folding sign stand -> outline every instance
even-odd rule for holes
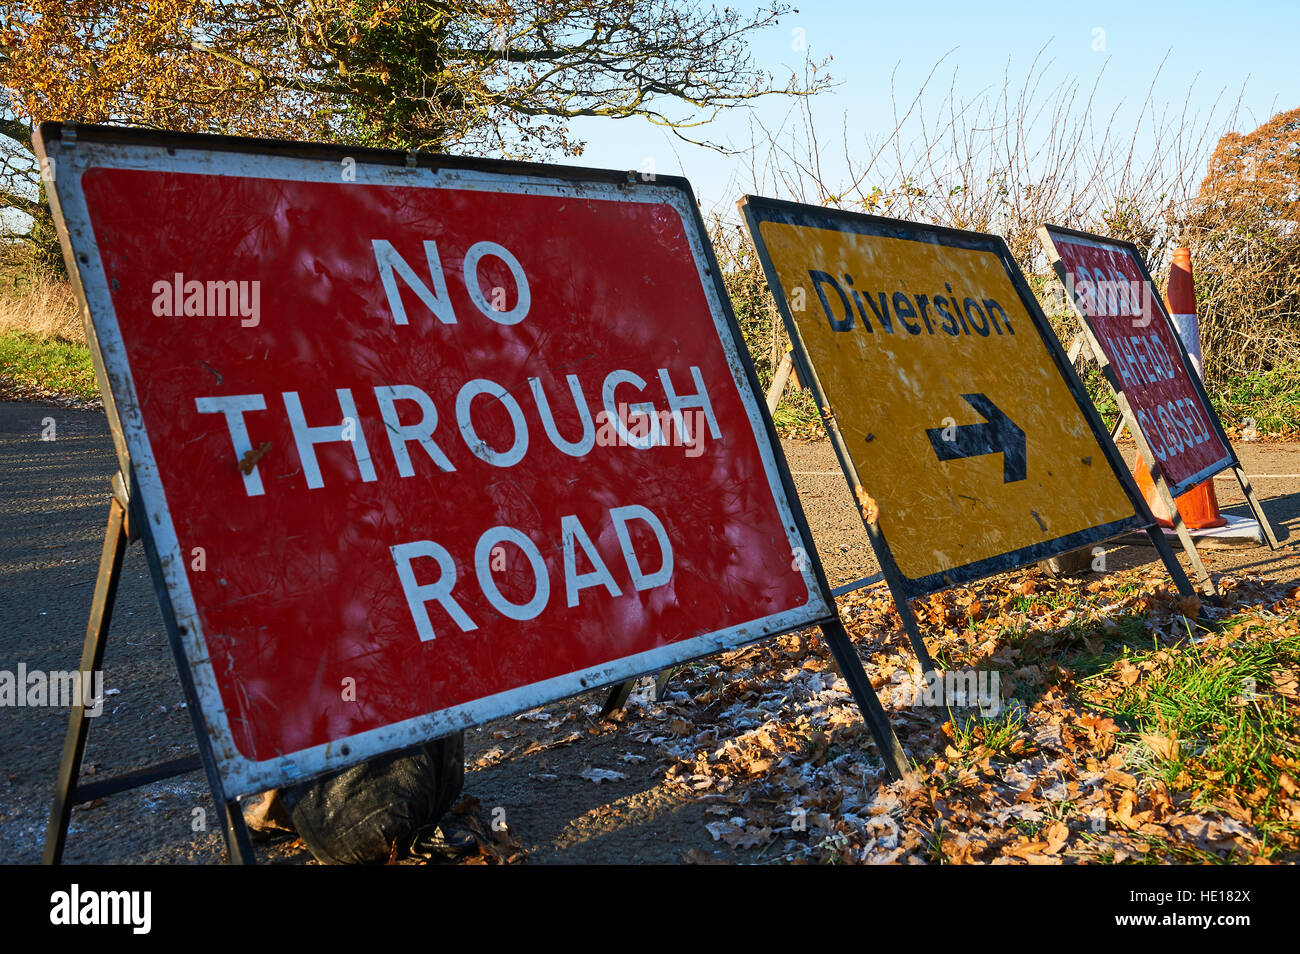
[[[774,414],[787,387],[793,366],[792,352],[788,348],[780,360],[767,394],[767,407],[770,414]]]
[[[40,160],[56,172],[50,202],[85,324],[120,469],[84,652],[83,669],[99,667],[128,532],[141,538],[196,734],[198,756],[83,786],[77,780],[89,724],[83,708],[72,711],[44,859],[59,861],[72,805],[203,766],[220,812],[231,861],[255,861],[236,797],[303,781],[469,727],[789,632],[819,626],[892,776],[904,776],[908,763],[839,618],[688,181],[672,177],[311,144],[47,123],[32,137]],[[649,436],[596,437],[594,417],[638,398],[642,416],[664,423]],[[506,540],[505,593],[479,550]],[[548,395],[570,395],[562,430],[585,424],[578,441],[559,435]],[[484,281],[500,281],[515,303],[489,302]],[[458,422],[431,436],[438,417]],[[292,209],[293,240],[281,229]],[[202,568],[188,557],[202,543]]]
[[[1195,593],[1005,245],[998,237],[750,196],[739,204],[793,346],[794,363],[803,384],[811,389],[916,657],[927,674],[934,667],[909,600],[1140,530],[1147,533],[1182,596]],[[959,425],[951,415],[973,418],[979,422]]]
[[[1067,356],[1073,365],[1085,346],[1112,388],[1121,414],[1110,435],[1113,443],[1126,428],[1132,434],[1153,485],[1170,518],[1184,552],[1188,557],[1204,594],[1211,596],[1219,595],[1190,534],[1183,521],[1162,471],[1158,467],[1145,435],[1137,425],[1126,395],[1115,379],[1110,364],[1090,331],[1086,329],[1074,338]]]
[[[1039,239],[1080,320],[1080,333],[1073,341],[1067,359],[1072,366],[1085,347],[1115,396],[1120,415],[1111,435],[1112,441],[1126,428],[1132,436],[1158,496],[1193,567],[1205,595],[1219,595],[1177,507],[1176,497],[1223,469],[1231,468],[1271,550],[1280,545],[1233,447],[1227,437],[1182,342],[1164,308],[1142,256],[1134,244],[1055,226],[1046,226],[1039,229]],[[1212,436],[1220,442],[1223,456],[1198,473],[1172,486],[1143,426],[1123,382],[1093,326],[1093,307],[1082,292],[1082,282],[1076,282],[1061,252],[1074,246],[1093,247],[1117,254],[1125,266],[1132,269],[1145,290],[1145,297],[1151,304],[1151,314],[1143,320],[1159,322],[1158,329],[1179,363],[1173,368],[1179,382],[1199,405],[1200,414],[1209,422]],[[1094,290],[1094,301],[1103,296],[1100,288]],[[1119,282],[1128,278],[1120,274]]]
[[[180,676],[199,754],[161,762],[117,777],[85,783],[79,782],[90,722],[79,693],[73,702],[58,773],[42,859],[44,865],[60,865],[73,807],[203,768],[220,817],[230,863],[256,865],[256,853],[237,799],[226,799],[191,677],[172,626],[168,626],[169,642]],[[139,537],[134,533],[130,493],[120,471],[113,476],[110,509],[79,670],[83,672],[100,672],[126,548]],[[897,780],[908,773],[908,760],[839,617],[821,623],[822,634],[857,703],[889,774]],[[606,713],[623,704],[636,680],[628,680],[612,688]],[[675,667],[658,673],[655,694],[660,695]]]
[[[73,702],[55,787],[42,861],[46,865],[60,864],[73,806],[204,768],[221,821],[229,858],[232,863],[256,864],[255,852],[238,802],[225,797],[189,669],[186,665],[173,626],[168,626],[169,641],[182,683],[198,749],[198,755],[163,762],[110,779],[81,784],[80,773],[90,723],[80,693]],[[120,471],[113,477],[110,510],[81,658],[81,672],[100,672],[126,547],[138,538],[127,482]]]
[[[1191,563],[1198,582],[1204,595],[1218,597],[1219,593],[1181,516],[1163,473],[1158,466],[1145,434],[1138,425],[1126,395],[1116,379],[1111,365],[1085,322],[1084,329],[1073,341],[1067,357],[1073,364],[1085,347],[1112,389],[1120,412],[1120,417],[1110,434],[1111,440],[1116,441],[1125,428],[1133,436],[1137,449],[1158,496],[1165,508],[1184,552]],[[1278,547],[1271,528],[1263,517],[1245,474],[1238,465],[1236,470],[1243,489],[1273,549]]]

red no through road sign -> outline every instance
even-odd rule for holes
[[[407,168],[386,154],[103,131],[48,145],[56,164],[55,199],[76,263],[119,428],[119,453],[130,462],[152,552],[186,653],[228,793],[244,793],[832,616],[739,340],[689,187],[683,180],[628,181],[627,176],[473,161]]]

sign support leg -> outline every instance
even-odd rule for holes
[[[1184,596],[1192,596],[1197,595],[1190,581],[1165,537],[1163,529],[1156,524],[1146,530],[1154,546],[1163,560],[1180,594]],[[1194,547],[1191,552],[1195,552]]]
[[[1173,520],[1174,526],[1184,551],[1190,558],[1199,583],[1205,595],[1218,597],[1219,593],[1208,572],[1181,517],[1175,508]]]
[[[608,718],[624,706],[637,680],[633,679],[614,685],[608,693],[600,714],[601,718]],[[679,666],[672,666],[658,672],[655,677],[654,692],[654,698],[657,703],[662,699],[671,676],[679,670]]]
[[[244,819],[242,810],[236,799],[223,799],[219,780],[214,791],[214,798],[222,798],[221,805],[223,828],[223,833],[226,841],[229,863],[236,865],[253,865],[257,864],[255,851]]]
[[[1156,458],[1145,434],[1138,425],[1136,417],[1127,397],[1102,349],[1089,330],[1085,332],[1089,338],[1094,360],[1112,386],[1120,412],[1112,437],[1112,443],[1122,429],[1126,426],[1133,438],[1158,497],[1169,514],[1183,550],[1188,555],[1204,595],[1218,597],[1218,592],[1183,521],[1167,482],[1156,463]],[[1163,558],[1167,550],[1171,555],[1164,560],[1172,575],[1176,573],[1175,582],[1186,577],[1164,538],[1163,531],[1157,523],[1148,532],[1154,543],[1159,538],[1157,547]]]
[[[206,776],[215,807],[220,815],[228,862],[233,865],[253,865],[257,863],[256,854],[237,798],[227,797],[217,765],[190,668],[180,641],[178,624],[160,586],[159,591],[173,656],[182,686],[196,739],[199,757]],[[157,579],[157,568],[153,567]]]
[[[1272,527],[1264,513],[1261,505],[1256,496],[1248,478],[1240,463],[1235,462],[1233,468],[1242,490],[1255,518],[1259,524],[1271,549],[1275,550],[1279,549],[1280,545]]]
[[[81,676],[101,670],[106,637],[111,621],[112,610],[127,542],[125,508],[116,493],[112,499],[80,665]],[[89,727],[84,704],[84,694],[78,694],[72,706],[57,778],[53,803],[48,824],[42,862],[47,865],[60,864],[73,803],[73,791],[79,776]]]
[[[1167,483],[1153,463],[1147,463],[1148,470],[1158,494],[1171,516],[1171,520],[1184,551],[1188,555],[1204,594],[1210,596],[1217,597],[1219,593],[1202,561],[1194,542],[1181,516]],[[1157,525],[1154,529],[1153,539],[1156,534],[1163,540],[1163,530]]]
[[[1123,387],[1110,362],[1085,318],[1078,338],[1086,341],[1093,359],[1113,391],[1120,413],[1111,437],[1112,445],[1125,426],[1132,436],[1159,498],[1168,512],[1183,549],[1188,555],[1205,595],[1218,597],[1218,591],[1209,574],[1182,519],[1168,485],[1156,463],[1156,458],[1144,432],[1141,428]],[[1155,523],[1148,532],[1177,583],[1187,578],[1164,540],[1162,529]],[[1054,269],[1063,283],[1068,282],[1065,267],[1058,257],[1053,262]],[[1081,317],[1087,314],[1087,306],[1076,300],[1076,309]],[[1044,247],[1051,251],[1053,245],[1044,233]]]
[[[1067,354],[1067,360],[1070,365],[1074,365],[1085,344],[1084,336],[1080,333],[1075,335]]]
[[[886,714],[872,686],[842,622],[837,617],[822,624],[821,630],[842,677],[847,682],[891,777],[900,780],[908,774],[908,759],[890,725]]]
[[[788,350],[783,356],[774,375],[772,383],[766,396],[766,402],[769,415],[774,414],[779,404],[787,385],[793,365],[791,354]]]
[[[908,599],[899,600],[895,598],[895,603],[907,635],[923,672],[927,674],[933,672],[935,668],[920,631],[919,624],[913,612]]]
[[[83,695],[73,701],[59,768],[41,863],[52,866],[61,862],[73,805],[191,771],[198,766],[193,759],[173,760],[116,778],[101,780],[89,786],[78,785],[89,727]],[[113,477],[113,494],[80,665],[82,674],[100,672],[126,548],[134,537],[131,528],[131,503],[126,479],[120,472]],[[173,625],[167,626],[199,749],[199,762],[206,771],[214,801],[220,812],[230,862],[239,864],[256,864],[256,856],[238,802],[225,796],[188,669],[175,638]]]
[[[610,690],[602,707],[600,714],[601,718],[609,718],[613,713],[622,709],[635,685],[636,680],[627,680],[614,685]]]

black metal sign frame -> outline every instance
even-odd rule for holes
[[[914,649],[924,669],[933,668],[909,600],[947,588],[978,580],[1135,531],[1147,531],[1181,594],[1194,595],[1190,583],[1120,455],[1036,299],[1026,283],[1004,240],[998,236],[814,206],[750,195],[738,202],[793,348],[795,364],[802,381],[812,390],[823,422],[851,492],[862,484],[786,296],[759,228],[763,222],[930,243],[958,249],[993,253],[1001,262],[1050,357],[1133,507],[1133,516],[915,579],[904,576],[879,525],[859,512]]]
[[[236,797],[247,792],[226,786],[195,682],[186,641],[190,634],[177,621],[153,528],[145,517],[143,490],[136,480],[125,428],[142,426],[137,409],[119,402],[119,394],[131,395],[128,383],[109,373],[82,271],[90,262],[85,236],[72,236],[56,188],[50,190],[52,211],[83,320],[119,464],[83,653],[83,664],[96,668],[103,652],[128,532],[142,540],[196,737],[198,757],[158,764],[120,778],[82,784],[79,777],[88,726],[84,711],[74,706],[65,740],[44,851],[45,863],[60,862],[72,807],[97,796],[125,790],[203,767],[221,816],[231,862],[253,863],[255,857]],[[42,123],[32,138],[43,169],[66,161],[80,143],[145,147],[172,155],[189,151],[327,161],[337,166],[341,159],[352,159],[357,166],[402,167],[413,170],[470,170],[639,189],[652,188],[684,194],[689,211],[687,227],[703,238],[700,254],[734,349],[742,395],[762,408],[763,394],[723,284],[719,267],[688,180],[664,175],[648,183],[635,173],[274,140],[188,134],[65,123]],[[842,623],[770,417],[758,412],[756,419],[773,458],[775,475],[784,498],[824,613],[792,628],[819,627],[861,711],[888,771],[896,778],[907,774],[909,764]],[[622,682],[634,674],[613,671],[604,682],[591,681],[582,691]],[[285,779],[297,782],[343,764]],[[355,753],[347,765],[380,753]],[[780,633],[765,633],[743,641],[751,643]]]
[[[1156,287],[1141,251],[1133,243],[1049,224],[1039,228],[1038,236],[1055,274],[1061,283],[1080,322],[1081,333],[1090,353],[1115,397],[1123,424],[1132,435],[1182,545],[1208,593],[1216,591],[1176,505],[1175,498],[1216,474],[1231,468],[1271,550],[1279,549],[1279,543],[1210,399]],[[1144,283],[1146,296],[1153,306],[1154,320],[1163,322],[1176,345],[1179,360],[1189,378],[1203,412],[1226,451],[1226,460],[1176,484],[1171,484],[1151,447],[1149,438],[1140,425],[1121,382],[1104,350],[1088,315],[1086,307],[1056,247],[1054,239],[1057,234],[1066,240],[1085,241],[1093,245],[1108,247],[1132,259]]]

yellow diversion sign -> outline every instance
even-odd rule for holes
[[[911,596],[1020,565],[1147,525],[1124,468],[1001,238],[751,197],[740,203],[792,340],[803,380],[812,385],[887,576]]]

